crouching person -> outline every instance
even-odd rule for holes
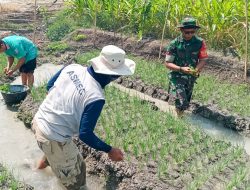
[[[121,49],[112,45],[108,45],[103,48],[99,56],[90,60],[91,66],[86,67],[76,64],[72,64],[65,67],[53,76],[48,83],[47,88],[49,90],[48,94],[40,107],[33,120],[33,129],[40,149],[44,152],[45,156],[39,164],[38,168],[42,169],[49,165],[51,166],[52,170],[62,183],[68,190],[77,190],[86,188],[86,170],[85,163],[77,147],[72,140],[72,136],[79,135],[79,139],[91,147],[97,150],[106,152],[112,161],[123,161],[123,152],[118,148],[113,147],[107,144],[96,136],[93,131],[105,103],[104,90],[105,86],[122,75],[133,75],[135,68],[135,62],[125,58],[125,52]]]
[[[5,67],[4,71],[6,75],[11,76],[14,72],[18,70],[21,74],[21,78],[22,82],[23,85],[27,85],[31,88],[32,88],[34,81],[34,74],[33,74],[37,64],[37,60],[36,59],[38,55],[38,51],[37,47],[32,41],[25,37],[21,36],[14,35],[10,35],[0,39],[0,53],[5,53],[7,56],[7,67]],[[17,64],[13,65],[15,57],[17,60]]]

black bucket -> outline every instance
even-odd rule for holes
[[[9,91],[7,92],[1,91],[1,93],[4,99],[6,104],[8,105],[17,104],[19,103],[26,98],[27,94],[27,93],[29,89],[27,86],[23,85],[10,85],[9,87]]]

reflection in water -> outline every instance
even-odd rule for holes
[[[30,130],[26,128],[23,123],[16,118],[16,113],[9,110],[7,108],[3,101],[1,96],[0,107],[0,118],[1,122],[0,129],[0,148],[1,146],[0,162],[7,166],[13,173],[18,179],[23,180],[29,184],[35,187],[36,190],[42,190],[46,189],[57,190],[62,190],[63,188],[58,185],[58,181],[49,168],[45,170],[36,170],[36,161],[42,156],[42,152],[39,149],[36,143],[34,136]]]
[[[226,141],[231,143],[236,146],[241,146],[246,150],[247,154],[249,154],[250,156],[250,138],[242,136],[235,131],[224,127],[221,123],[215,122],[212,121],[197,115],[188,115],[186,119],[193,125],[198,126],[196,127],[201,127],[204,131],[205,132],[211,136],[216,138],[217,139]]]

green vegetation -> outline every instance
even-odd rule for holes
[[[18,180],[17,182],[9,171],[7,171],[7,169],[0,164],[0,189],[4,189],[15,190],[19,189],[19,185],[20,187]]]
[[[0,85],[0,91],[5,92],[9,92],[10,86],[10,84],[2,84],[4,85]]]
[[[90,65],[88,62],[89,60],[99,55],[99,51],[95,50],[87,53],[79,54],[76,55],[76,62],[79,64],[86,65]]]
[[[107,142],[117,147],[122,147],[125,152],[125,160],[133,162],[135,157],[142,167],[150,163],[154,162],[157,169],[158,177],[172,185],[178,184],[189,189],[197,189],[203,186],[218,175],[224,176],[224,180],[220,182],[228,189],[237,187],[248,187],[248,172],[247,166],[248,162],[244,150],[240,147],[235,147],[222,141],[218,141],[204,134],[198,127],[190,126],[187,121],[178,119],[167,113],[162,114],[162,112],[153,110],[151,104],[129,95],[120,91],[114,87],[109,86],[105,89],[106,103],[99,121],[100,125],[95,129],[99,136]],[[45,97],[46,93],[44,84],[41,90],[35,89],[32,93],[33,98],[41,97]],[[228,175],[228,168],[230,168],[230,175]],[[44,98],[40,98],[40,102]]]
[[[76,27],[76,23],[72,17],[71,18],[64,12],[60,12],[54,19],[54,20],[49,23],[47,27],[48,27],[47,32],[47,37],[52,41],[58,41],[62,40],[63,37],[67,34],[73,31]]]
[[[237,113],[243,116],[249,116],[250,110],[250,87],[246,84],[234,84],[222,82],[218,80],[211,76],[205,75],[201,74],[201,75],[198,79],[194,89],[193,99],[205,104],[212,102],[219,105],[217,106],[222,109],[226,109],[235,113]],[[160,62],[153,61],[149,61],[136,57],[131,57],[137,64],[135,75],[131,76],[132,78],[139,77],[147,84],[151,84],[160,87],[164,88],[166,91],[168,88],[168,79],[167,75],[168,71]],[[85,53],[77,56],[77,62],[80,64],[86,64],[88,60],[98,55],[97,51]]]
[[[44,83],[45,84],[38,86],[40,87],[34,88],[32,88],[31,92],[31,96],[32,96],[34,101],[36,102],[40,102],[40,103],[45,99],[47,92],[46,88],[46,84]]]
[[[85,39],[86,39],[87,36],[83,34],[78,34],[74,36],[73,35],[73,40],[76,41],[81,41]]]
[[[50,17],[50,15],[48,15],[46,8],[43,8],[42,11],[43,19],[47,27],[47,31],[46,34],[50,41],[58,41],[62,40],[65,36],[74,30],[81,27],[90,27],[89,22],[87,18],[81,18],[74,16],[72,17],[71,11],[70,9],[66,10],[59,11],[59,12],[55,14],[53,18]],[[74,36],[77,38],[74,40],[82,40],[86,37],[85,36],[79,35],[80,36]]]
[[[55,41],[57,42],[53,42],[49,43],[45,49],[45,51],[46,51],[50,54],[60,52],[60,53],[64,52],[69,49],[69,45],[67,43],[60,41]]]
[[[142,166],[148,163],[155,162],[157,167],[158,175],[161,179],[165,180],[173,184],[177,183],[181,184],[188,189],[197,189],[201,187],[212,178],[216,178],[216,175],[222,175],[226,178],[223,183],[227,184],[230,183],[232,187],[238,184],[244,185],[247,177],[242,170],[243,165],[246,169],[246,160],[243,149],[239,147],[234,147],[226,143],[212,139],[197,128],[188,125],[185,120],[179,120],[168,114],[152,110],[150,103],[145,102],[121,92],[113,86],[106,88],[106,104],[102,113],[100,121],[100,125],[97,129],[98,134],[109,143],[117,147],[123,147],[128,161],[134,156]],[[226,168],[233,166],[233,177],[227,176]],[[186,179],[188,174],[191,179]],[[237,178],[237,184],[235,181]]]
[[[167,38],[174,38],[178,34],[178,30],[177,26],[182,18],[187,15],[191,15],[198,19],[199,23],[201,26],[200,34],[208,43],[209,47],[219,50],[223,49],[232,48],[237,49],[244,53],[245,35],[244,31],[245,29],[245,14],[244,1],[240,0],[189,0],[183,1],[171,0],[167,1],[163,0],[149,0],[147,1],[143,0],[109,1],[73,0],[67,0],[68,11],[80,20],[84,19],[89,21],[93,25],[106,30],[119,32],[123,31],[129,33],[136,33],[140,39],[143,37],[153,37],[160,38],[162,35],[163,28],[165,21],[167,25],[164,37]],[[250,18],[250,7],[248,10]]]

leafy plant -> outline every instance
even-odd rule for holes
[[[115,32],[116,31],[136,34],[140,40],[144,37],[152,37],[161,38],[163,28],[167,29],[166,30],[163,37],[168,38],[173,38],[180,34],[177,26],[184,16],[191,15],[197,19],[201,27],[199,35],[205,39],[209,47],[218,50],[225,50],[229,48],[232,48],[241,54],[244,53],[245,35],[242,31],[245,27],[244,3],[240,0],[188,0],[184,1],[172,0],[126,0],[122,1],[106,0],[101,1],[83,0],[67,0],[67,5],[68,11],[75,15],[78,20],[90,20],[93,26],[101,28]],[[250,16],[248,13],[248,19]]]
[[[61,13],[55,18],[51,24],[48,24],[47,34],[46,32],[46,34],[49,39],[49,40],[54,41],[60,41],[65,35],[70,33],[71,32],[76,28],[76,24],[74,20],[64,13]]]
[[[52,42],[49,44],[48,45],[45,50],[50,53],[58,52],[62,52],[66,51],[69,47],[69,45],[67,43],[60,41],[56,42]]]
[[[77,35],[73,36],[73,40],[76,41],[81,41],[87,38],[87,36],[83,34],[75,34]]]
[[[5,92],[9,92],[10,88],[10,84],[4,84],[0,86],[0,91]]]

